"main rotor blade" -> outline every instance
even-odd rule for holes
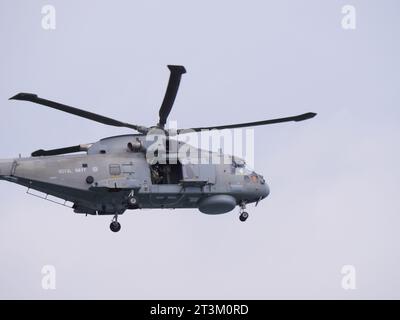
[[[169,114],[172,108],[178,91],[182,74],[186,73],[186,69],[182,66],[172,65],[168,65],[170,72],[170,76],[166,92],[161,106],[159,112],[159,121],[158,125],[162,128],[164,127]]]
[[[123,122],[97,114],[55,102],[53,101],[40,98],[35,94],[27,93],[19,93],[8,100],[15,100],[28,101],[42,105],[78,116],[104,124],[112,126],[120,127],[124,127],[136,130],[142,133],[146,133],[149,129],[145,127],[135,125]]]
[[[296,121],[296,122],[305,120],[310,119],[316,116],[316,113],[310,112],[307,113],[295,116],[288,117],[275,119],[266,120],[253,122],[243,123],[238,124],[226,125],[210,127],[203,127],[187,129],[181,129],[177,130],[178,133],[189,130],[196,131],[215,129],[220,130],[224,129],[228,129],[244,127],[249,127],[279,123],[285,122]]]

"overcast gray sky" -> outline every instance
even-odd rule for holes
[[[122,231],[116,235],[108,230],[110,217],[77,216],[69,209],[26,195],[23,187],[0,181],[0,298],[131,298],[135,299],[156,298],[178,299],[187,298],[235,299],[296,298],[400,298],[399,169],[400,36],[399,1],[319,1],[315,0],[291,1],[153,1],[29,1],[1,0],[0,5],[0,97],[1,101],[0,158],[9,158],[30,154],[33,150],[93,142],[103,137],[126,133],[130,130],[109,127],[31,104],[6,100],[18,92],[34,92],[41,96],[129,122],[147,125],[155,124],[169,74],[166,64],[182,64],[188,68],[170,118],[178,121],[179,127],[187,127],[252,121],[313,111],[319,116],[306,122],[255,128],[255,170],[265,175],[272,194],[257,207],[249,207],[250,217],[246,223],[240,223],[237,210],[221,216],[206,216],[195,210],[148,210],[128,212],[121,217]],[[56,30],[43,30],[41,8],[48,3],[56,8]],[[56,267],[56,290],[43,290],[41,269],[45,264]],[[356,290],[344,290],[341,285],[343,265],[353,265],[356,270]],[[344,30],[341,25],[343,5],[356,7],[356,30]]]

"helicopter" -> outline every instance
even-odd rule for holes
[[[251,203],[257,204],[269,195],[270,189],[263,176],[248,168],[245,161],[239,157],[203,150],[187,161],[180,159],[178,150],[184,143],[173,138],[178,134],[208,130],[220,130],[259,126],[293,121],[297,122],[313,118],[317,113],[310,112],[295,116],[245,123],[172,130],[165,128],[178,91],[182,75],[186,73],[185,66],[169,65],[170,75],[165,95],[159,110],[159,122],[154,126],[150,127],[123,122],[111,118],[39,97],[31,93],[20,93],[8,99],[32,102],[107,125],[132,129],[138,133],[108,137],[92,143],[47,150],[42,149],[32,152],[31,156],[0,160],[0,179],[27,187],[27,193],[70,207],[76,214],[97,215],[112,215],[110,230],[117,233],[122,227],[117,218],[127,210],[197,208],[200,212],[211,215],[226,213],[239,206],[239,220],[245,222],[249,216],[245,206]],[[224,162],[198,161],[206,158],[230,160]]]

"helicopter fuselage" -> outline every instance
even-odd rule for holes
[[[179,161],[171,161],[173,155],[169,154],[169,161],[163,164],[157,163],[149,163],[145,152],[130,150],[126,145],[138,138],[137,134],[107,138],[90,145],[86,154],[28,157],[0,161],[0,178],[55,197],[71,202],[76,213],[89,214],[121,214],[128,209],[154,208],[198,208],[202,213],[217,214],[229,212],[237,206],[260,201],[269,195],[269,189],[262,176],[246,168],[243,164],[227,163],[183,163]],[[227,156],[220,154],[221,158]]]

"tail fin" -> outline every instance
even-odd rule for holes
[[[14,160],[10,159],[6,159],[4,160],[0,160],[0,178],[2,178],[4,176],[10,176],[12,173]]]

